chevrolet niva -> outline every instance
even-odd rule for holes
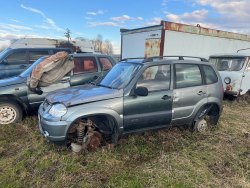
[[[114,66],[116,62],[111,56],[98,54],[88,53],[79,53],[70,55],[73,61],[74,66],[73,70],[69,71],[63,78],[58,81],[53,82],[49,85],[45,87],[39,87],[39,90],[34,90],[29,87],[29,78],[32,73],[34,69],[51,56],[47,57],[42,57],[34,63],[27,69],[18,76],[8,78],[0,80],[0,124],[8,124],[20,121],[22,119],[23,115],[38,109],[39,105],[43,102],[45,97],[49,92],[64,88],[73,87],[85,84],[103,76]],[[54,67],[57,69],[52,73],[56,72],[55,74],[56,78],[60,71],[58,67]],[[64,66],[59,68],[66,68]],[[39,91],[39,93],[33,91]]]
[[[209,125],[216,125],[219,119],[222,109],[223,91],[223,87],[221,79],[214,66],[207,62],[193,60],[173,59],[169,57],[163,57],[159,58],[150,58],[143,60],[130,59],[124,60],[114,66],[111,70],[98,84],[94,85],[89,84],[82,86],[60,90],[49,94],[39,108],[39,127],[40,131],[47,139],[56,143],[66,142],[79,151],[84,148],[91,149],[95,149],[100,146],[104,138],[110,138],[111,142],[110,145],[115,145],[121,135],[137,132],[153,130],[173,126],[189,125],[189,127],[196,131],[203,131],[207,129]]]

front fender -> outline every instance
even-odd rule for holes
[[[77,120],[81,118],[98,115],[107,115],[112,117],[116,123],[118,129],[121,134],[123,131],[123,116],[117,113],[115,110],[107,108],[99,108],[93,107],[91,108],[81,108],[80,110],[76,108],[77,109],[70,109],[71,112],[68,112],[64,117],[63,115],[62,120],[69,122],[66,132],[72,124]]]

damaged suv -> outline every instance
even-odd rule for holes
[[[73,87],[85,84],[106,75],[109,70],[114,66],[116,62],[111,56],[99,54],[85,53],[79,54],[73,54],[72,58],[74,62],[74,69],[69,72],[63,78],[58,81],[53,82],[49,85],[40,87],[39,90],[32,90],[29,86],[30,76],[35,68],[40,65],[45,59],[46,61],[47,56],[40,58],[27,69],[18,76],[8,78],[0,80],[0,124],[8,124],[20,121],[22,119],[23,115],[38,109],[39,106],[43,101],[45,97],[49,92],[64,88]],[[59,72],[64,72],[59,70],[58,66],[55,70],[58,76]],[[33,92],[38,91],[40,92]]]
[[[119,136],[130,133],[152,130],[174,126],[189,125],[190,128],[197,131],[203,131],[207,129],[209,124],[216,125],[220,116],[222,110],[223,86],[219,75],[214,66],[204,61],[186,60],[182,57],[176,60],[169,57],[160,57],[142,60],[130,59],[124,60],[114,66],[108,74],[96,85],[88,85],[60,90],[49,94],[39,109],[39,124],[40,132],[48,139],[55,142],[61,141],[65,141],[76,144],[80,147],[95,148],[99,146],[103,138],[112,138],[112,143],[116,144]]]

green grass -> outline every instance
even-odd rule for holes
[[[235,103],[225,102],[224,106],[224,110],[219,123],[219,127],[202,134],[192,133],[186,130],[182,130],[175,128],[168,130],[164,130],[136,135],[131,135],[120,140],[118,146],[112,151],[108,151],[101,147],[98,151],[85,154],[73,154],[70,150],[65,147],[56,146],[51,143],[46,141],[39,132],[36,117],[31,117],[27,118],[21,123],[13,125],[0,126],[0,187],[133,187],[137,188],[144,187],[175,187],[179,188],[186,187],[250,187],[250,106],[246,104],[242,105]]]

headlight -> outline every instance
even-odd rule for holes
[[[224,81],[226,84],[230,84],[231,82],[231,78],[227,77],[225,77]]]
[[[50,114],[55,117],[60,117],[66,114],[67,110],[67,108],[62,104],[56,104],[54,105],[53,105],[49,111],[49,115]]]

